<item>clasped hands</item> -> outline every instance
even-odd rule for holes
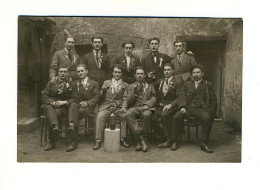
[[[51,102],[51,105],[55,107],[56,108],[58,108],[63,105],[67,105],[69,103],[66,101],[54,101],[56,102]]]

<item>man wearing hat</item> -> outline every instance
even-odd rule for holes
[[[202,65],[198,65],[191,66],[190,72],[194,80],[189,80],[185,82],[179,94],[178,99],[178,106],[179,112],[176,113],[173,118],[173,127],[176,128],[175,131],[180,131],[179,128],[184,126],[184,117],[194,117],[198,120],[201,125],[201,147],[200,145],[201,150],[208,153],[212,153],[213,151],[209,146],[209,138],[214,119],[214,117],[217,107],[217,100],[211,83],[203,79],[204,69]]]
[[[138,66],[140,66],[140,62],[139,57],[136,56],[132,54],[134,47],[135,49],[135,45],[134,43],[130,41],[131,42],[124,42],[122,45],[122,49],[123,47],[124,54],[117,57],[114,62],[113,65],[120,65],[122,68],[122,77],[123,81],[129,84],[131,84],[135,82],[135,68]]]

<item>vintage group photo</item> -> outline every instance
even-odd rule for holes
[[[34,16],[17,16],[18,32],[18,67],[17,122],[17,162],[59,162],[112,163],[170,163],[175,162],[210,163],[241,163],[242,127],[242,77],[243,55],[243,20],[239,18],[188,18],[166,17],[120,17]]]

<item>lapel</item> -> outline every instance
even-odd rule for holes
[[[202,78],[202,80],[199,84],[197,88],[197,92],[198,91],[202,88],[203,88],[204,84],[204,80]],[[194,89],[195,87],[195,81],[194,83]]]
[[[127,62],[125,54],[123,54],[120,59],[120,60],[122,64],[123,69],[126,70],[127,70]]]
[[[94,49],[91,53],[91,56],[94,61],[95,64],[93,64],[97,67],[95,68],[98,68],[98,64],[96,58],[95,59]]]
[[[71,60],[69,58],[67,53],[65,49],[64,48],[62,54],[69,62],[70,64],[71,62]]]

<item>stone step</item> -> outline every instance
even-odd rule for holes
[[[17,134],[19,134],[23,132],[31,132],[35,129],[40,128],[40,125],[39,118],[29,118],[25,120],[21,120],[17,122]]]

